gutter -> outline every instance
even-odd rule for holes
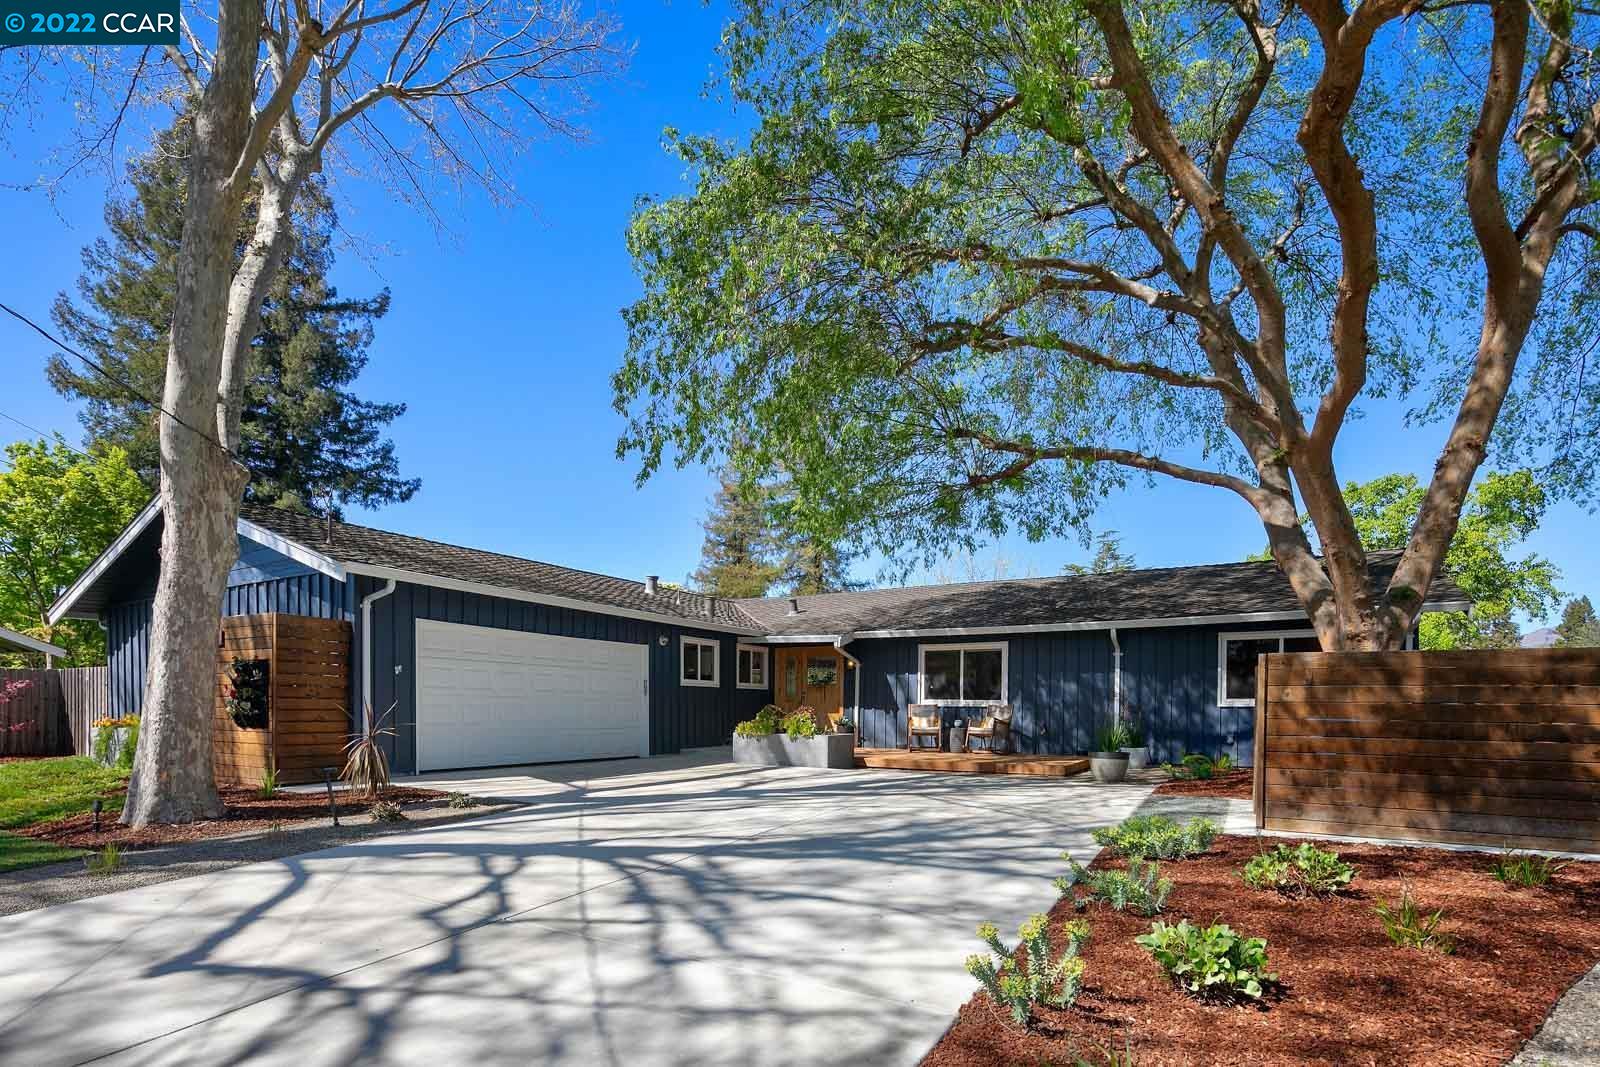
[[[862,664],[858,659],[845,650],[843,646],[854,638],[854,634],[845,633],[837,635],[833,638],[833,645],[843,658],[850,662],[854,666],[853,703],[852,720],[855,725],[858,743],[860,736],[860,689],[862,670]]]
[[[382,588],[362,598],[360,605],[362,625],[362,714],[366,732],[370,733],[373,728],[371,695],[373,691],[373,680],[371,670],[371,608],[375,602],[389,596],[395,591],[397,584],[396,579],[390,578]]]
[[[1121,680],[1122,651],[1120,645],[1117,627],[1111,626],[1108,630],[1113,652],[1112,722],[1113,726],[1120,724],[1122,717]]]

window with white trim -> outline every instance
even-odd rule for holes
[[[1262,654],[1321,651],[1320,645],[1313,630],[1220,633],[1218,639],[1218,707],[1255,707],[1258,657]]]
[[[681,640],[680,671],[680,683],[686,686],[715,687],[719,684],[718,667],[720,641],[684,636]]]
[[[919,645],[919,702],[946,705],[981,705],[1007,703],[1007,642],[985,643]]]
[[[766,690],[769,684],[768,663],[769,652],[765,647],[740,644],[737,647],[737,663],[736,684],[739,689]]]

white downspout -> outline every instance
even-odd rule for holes
[[[840,652],[842,657],[849,661],[854,667],[853,702],[852,720],[855,726],[857,740],[859,744],[861,727],[860,712],[860,690],[862,667],[860,661],[845,650],[843,646],[854,638],[854,634],[841,634],[834,637],[833,646]]]
[[[371,656],[371,610],[372,604],[392,594],[396,587],[396,579],[387,579],[385,586],[364,597],[360,605],[362,625],[362,714],[366,730],[369,734],[373,728],[371,699],[372,689]]]
[[[1112,699],[1113,725],[1121,724],[1122,716],[1121,685],[1121,672],[1122,654],[1117,627],[1110,627],[1109,634],[1113,649],[1113,688]]]

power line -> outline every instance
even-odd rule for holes
[[[5,412],[0,410],[0,417],[5,419],[47,440],[55,440],[74,453],[89,459],[94,459],[92,455],[66,442],[64,436],[59,433],[48,433]]]
[[[190,424],[158,402],[146,396],[126,380],[113,373],[102,364],[67,345],[30,318],[0,301],[0,309],[24,324],[61,350],[77,359],[125,392],[129,398],[146,405],[166,415],[177,423],[237,462],[238,458],[233,452],[210,435]]]

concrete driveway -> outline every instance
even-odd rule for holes
[[[270,1062],[306,1067],[323,1064],[708,1064],[915,1063],[974,988],[963,968],[979,920],[992,919],[1010,932],[1025,914],[1049,907],[1064,848],[1085,859],[1094,853],[1088,829],[1126,817],[1148,793],[1144,786],[871,771],[827,772],[744,768],[721,762],[722,754],[454,775],[448,787],[529,800],[530,807],[466,823],[420,831],[127,891],[0,919],[0,1062],[36,1065],[104,1061],[121,1064]]]

